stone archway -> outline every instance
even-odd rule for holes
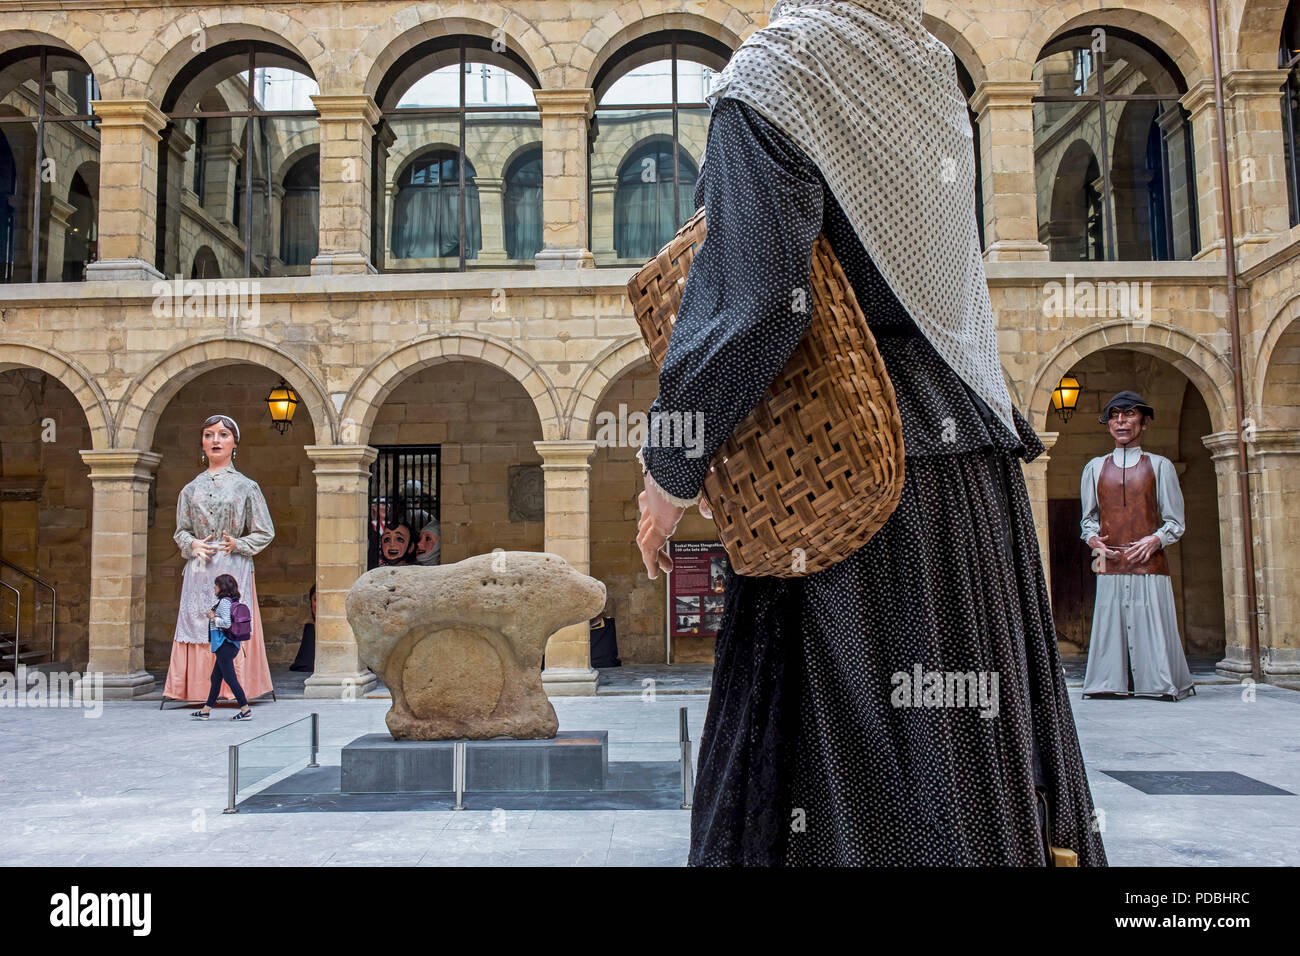
[[[1080,533],[1080,476],[1087,461],[1112,449],[1115,445],[1097,419],[1101,407],[1112,394],[1126,388],[1139,391],[1157,411],[1140,444],[1145,450],[1168,457],[1177,471],[1184,500],[1185,534],[1168,552],[1179,624],[1188,656],[1213,663],[1223,656],[1225,645],[1224,589],[1226,542],[1221,540],[1222,484],[1218,465],[1202,440],[1217,431],[1212,420],[1217,390],[1209,393],[1170,358],[1170,351],[1139,348],[1133,343],[1096,344],[1061,372],[1076,377],[1082,386],[1078,408],[1068,422],[1052,419],[1056,435],[1045,470],[1042,510],[1046,526],[1044,558],[1051,583],[1053,611],[1063,656],[1083,656],[1088,644],[1095,591],[1090,555]],[[1051,407],[1050,393],[1035,387],[1034,416],[1044,422]]]
[[[56,379],[72,393],[85,416],[90,429],[91,447],[101,449],[113,448],[115,435],[112,415],[107,397],[88,371],[78,362],[53,350],[43,349],[6,339],[0,339],[0,371],[23,366],[41,370]]]
[[[343,401],[340,417],[340,441],[347,445],[366,444],[380,408],[388,396],[404,379],[430,365],[460,358],[480,361],[497,367],[518,381],[534,402],[545,440],[561,438],[562,420],[557,392],[547,376],[531,358],[506,342],[480,335],[456,334],[426,337],[396,349],[370,365],[351,388]]]
[[[0,670],[13,670],[17,662],[31,666],[56,661],[83,672],[89,656],[90,578],[86,560],[92,541],[93,492],[80,452],[92,443],[92,427],[81,401],[65,383],[49,371],[7,360],[6,350],[0,349],[0,506],[0,556],[16,568],[0,564],[4,611],[0,624]],[[55,590],[54,594],[28,577],[28,573]],[[12,632],[17,622],[18,645],[15,649]]]
[[[299,406],[292,426],[282,434],[272,427],[264,398],[281,378],[278,370],[253,361],[207,363],[177,387],[168,389],[149,436],[149,448],[158,459],[144,531],[147,574],[143,648],[145,668],[161,675],[167,668],[176,626],[184,563],[175,542],[177,500],[183,487],[205,469],[199,458],[199,426],[210,413],[228,414],[238,423],[241,435],[233,467],[258,483],[275,527],[274,541],[254,558],[256,589],[268,661],[273,669],[287,668],[296,654],[303,623],[310,619],[308,592],[316,578],[316,504],[314,464],[308,452],[320,432],[313,408]]]
[[[215,368],[239,364],[261,365],[280,375],[298,394],[310,416],[317,445],[332,445],[337,429],[337,416],[322,387],[314,375],[296,359],[280,350],[255,339],[222,337],[197,341],[178,348],[159,359],[132,382],[119,403],[118,440],[122,447],[147,448],[151,446],[159,415],[180,389],[196,377]]]

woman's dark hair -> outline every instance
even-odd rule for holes
[[[316,595],[316,585],[313,583],[310,588],[308,596],[309,600]]]
[[[228,574],[221,574],[215,579],[215,583],[218,599],[225,598],[229,598],[233,601],[239,601],[240,595],[237,582],[233,576]]]

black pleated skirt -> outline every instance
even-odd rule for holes
[[[1106,865],[1058,654],[1047,589],[1019,455],[1036,456],[1043,446],[1017,411],[1018,444],[999,426],[988,433],[1008,439],[973,451],[907,457],[903,493],[895,513],[865,547],[832,568],[796,580],[729,575],[692,813],[691,865],[1044,865],[1034,783],[1041,780],[1049,794],[1055,845],[1074,849],[1082,866]]]

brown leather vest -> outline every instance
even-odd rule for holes
[[[1111,454],[1107,455],[1097,482],[1097,492],[1100,516],[1100,535],[1107,536],[1107,547],[1120,551],[1159,529],[1163,523],[1159,507],[1155,471],[1147,454],[1142,452],[1138,464],[1125,469],[1114,464]],[[1163,548],[1158,548],[1146,563],[1138,564],[1119,559],[1105,561],[1103,566],[1099,555],[1093,559],[1099,574],[1171,574]]]

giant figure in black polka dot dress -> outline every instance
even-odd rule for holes
[[[1036,789],[1044,790],[1051,806],[1055,845],[1075,850],[1082,866],[1106,864],[1059,659],[1035,528],[1020,463],[1042,454],[1043,444],[1017,410],[1001,416],[937,350],[878,266],[891,252],[887,242],[874,259],[811,152],[809,141],[798,142],[750,104],[724,94],[714,105],[695,205],[705,205],[709,236],[695,255],[651,413],[704,413],[704,455],[686,448],[648,444],[641,449],[649,491],[678,506],[696,500],[715,450],[762,397],[806,329],[808,316],[791,312],[792,289],[808,294],[812,243],[824,230],[867,316],[897,396],[905,446],[905,481],[898,509],[865,547],[831,568],[800,578],[729,576],[691,820],[690,863],[701,865],[1044,865]],[[927,706],[920,690],[900,695],[900,678],[967,673],[998,676],[993,707]],[[927,305],[896,264],[890,270],[918,313]],[[870,0],[862,5],[883,10],[908,0]]]

